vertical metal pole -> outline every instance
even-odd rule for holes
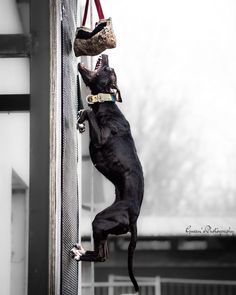
[[[60,201],[61,185],[60,164],[61,141],[60,137],[61,131],[60,97],[61,87],[60,82],[61,78],[60,69],[61,52],[60,47],[60,0],[31,0],[30,6],[32,46],[31,59],[31,71],[30,133],[30,183],[29,214],[30,218],[29,227],[29,248],[28,295],[47,294],[59,294],[60,290],[60,246],[58,242],[60,239]]]
[[[78,165],[77,169],[78,179],[78,202],[79,216],[79,220],[80,222],[81,211],[82,197],[82,158],[82,154],[81,152],[82,148],[81,135],[78,134],[78,156]],[[78,278],[78,295],[82,295],[82,290],[81,286],[82,278],[81,271],[82,267],[81,263],[79,263]],[[80,223],[79,225],[78,223],[78,234],[79,240],[78,238],[78,243],[81,244]]]
[[[50,11],[48,0],[31,0],[30,5],[31,32],[32,40],[32,48],[30,66],[30,94],[31,98],[30,107],[30,185],[29,212],[29,256],[28,279],[28,295],[37,295],[48,294],[49,290],[49,237],[50,195],[49,183],[50,175],[49,171],[50,155],[50,88]]]
[[[79,132],[77,132],[77,136],[78,154],[78,163],[77,167],[78,183],[78,208],[79,212],[78,217],[78,234],[79,240],[78,238],[78,243],[81,244],[81,228],[80,224],[82,207],[82,140],[81,136]],[[82,295],[82,263],[79,263],[78,268],[78,295]],[[77,6],[77,16],[76,20],[77,20],[76,24],[77,28],[79,26],[80,18],[80,8],[79,6],[80,0],[77,0],[76,4]],[[80,102],[81,104],[81,94],[79,81],[79,77],[77,75],[77,95]]]
[[[49,294],[60,294],[60,276],[61,266],[60,268],[61,260],[61,208],[61,151],[62,147],[61,140],[61,0],[50,0],[50,211],[49,234],[50,239],[49,242]]]
[[[91,210],[90,214],[91,218],[91,222],[93,220],[94,216],[94,167],[92,164],[91,171],[92,176],[91,179]],[[91,295],[94,295],[94,262],[91,262]],[[94,249],[94,245],[93,234],[91,231],[91,245],[92,249]]]
[[[66,295],[74,295],[78,293],[78,262],[70,257],[70,251],[74,243],[78,243],[78,225],[79,219],[78,196],[78,177],[77,173],[78,165],[78,143],[76,125],[78,103],[77,96],[77,69],[76,58],[73,49],[73,43],[76,29],[77,9],[77,0],[63,0],[62,5],[63,12],[62,17],[62,142],[63,140],[62,149],[62,220],[61,224],[62,228],[61,243],[62,243],[61,254],[61,294]]]
[[[92,164],[92,181],[91,185],[92,189],[91,194],[91,221],[93,220],[94,216],[94,167]],[[95,274],[94,267],[94,262],[91,262],[91,295],[94,295],[95,290],[94,287]],[[90,26],[92,29],[93,25],[93,1],[90,1]],[[91,232],[91,244],[93,250],[94,248],[94,244],[93,235]],[[93,68],[93,59],[92,57],[90,58],[91,64],[91,68]]]

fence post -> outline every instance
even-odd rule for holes
[[[161,281],[160,277],[155,277],[155,295],[161,295]]]
[[[114,280],[114,275],[109,275],[108,282],[109,280],[108,295],[114,295],[114,284],[113,286]]]

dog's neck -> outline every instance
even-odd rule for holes
[[[116,96],[115,94],[107,93],[94,93],[92,94],[87,96],[86,99],[89,106],[90,107],[91,107],[94,112],[97,113],[97,112],[107,110],[114,107],[116,104],[115,105],[116,100]]]
[[[109,110],[113,110],[117,108],[117,104],[114,102],[108,101],[106,101],[102,103],[95,103],[91,105],[89,105],[94,112],[94,113],[98,113],[98,112],[100,113],[102,113],[100,112],[105,113],[109,112]]]

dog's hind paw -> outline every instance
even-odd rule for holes
[[[74,259],[78,261],[80,261],[80,257],[86,253],[85,249],[80,245],[79,244],[75,244],[73,248],[70,250],[71,256]]]
[[[72,258],[78,261],[80,261],[80,257],[83,255],[79,253],[79,252],[76,248],[72,248],[70,252]]]
[[[83,245],[81,245],[77,243],[77,244],[74,245],[74,247],[82,254],[80,255],[84,255],[86,252],[86,250],[81,246]]]

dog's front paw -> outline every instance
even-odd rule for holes
[[[85,131],[85,126],[84,122],[86,119],[87,114],[85,109],[80,110],[77,114],[77,128],[81,134],[82,133]]]
[[[86,124],[82,123],[81,124],[77,122],[77,128],[81,134],[82,133],[85,131],[85,125]]]
[[[87,110],[86,109],[82,109],[78,111],[77,116],[77,122],[81,124],[82,123],[86,120],[87,116]]]
[[[80,260],[80,257],[86,253],[85,249],[80,245],[79,244],[75,244],[73,248],[72,248],[70,252],[72,257],[73,258],[78,261]]]

